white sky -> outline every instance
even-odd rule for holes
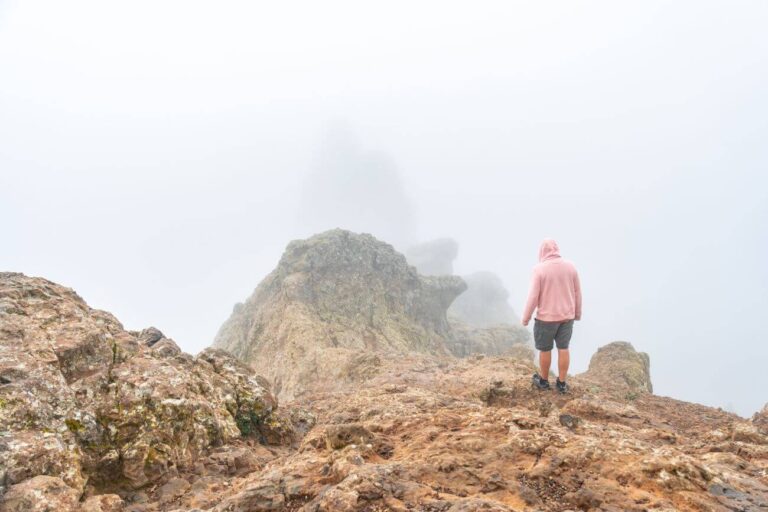
[[[583,370],[596,347],[621,338],[650,353],[657,393],[729,408],[747,416],[768,401],[766,389],[756,384],[768,360],[764,323],[768,309],[768,2],[743,2],[205,2],[45,2],[0,2],[0,269],[43,276],[76,289],[93,306],[111,311],[131,329],[154,324],[192,353],[208,345],[236,301],[243,300],[274,266],[288,240],[310,234],[315,221],[303,206],[312,195],[306,184],[318,161],[328,127],[340,123],[350,127],[362,150],[382,152],[398,171],[413,212],[403,231],[413,242],[448,235],[461,242],[457,271],[494,270],[510,287],[512,304],[519,313],[540,239],[552,235],[580,268],[585,289],[585,313],[574,339],[574,371]],[[355,218],[338,222],[357,229]]]

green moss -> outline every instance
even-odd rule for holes
[[[237,414],[235,418],[236,423],[242,435],[245,436],[260,434],[259,430],[264,421],[263,415],[260,413],[262,408],[254,408],[254,410]]]
[[[107,371],[107,382],[111,384],[114,382],[113,369],[118,363],[119,348],[116,341],[113,340],[111,347],[112,351],[112,361],[109,365]]]
[[[145,458],[145,465],[149,466],[153,464],[157,459],[158,454],[156,450],[152,447],[150,446],[147,451],[147,454]]]
[[[246,414],[238,414],[235,418],[236,423],[238,428],[243,436],[247,436],[251,434],[253,429],[252,421],[250,416]]]
[[[2,409],[6,407],[8,403],[8,402],[6,399],[0,398],[0,409]]]
[[[67,427],[71,432],[76,433],[83,431],[85,428],[84,424],[78,420],[69,418],[70,419],[65,419],[65,423]]]

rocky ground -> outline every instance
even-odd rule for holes
[[[318,393],[300,404],[311,409],[319,420],[295,452],[270,461],[263,470],[232,480],[213,511],[280,510],[325,511],[577,511],[716,511],[768,509],[768,438],[752,423],[723,411],[648,394],[646,382],[627,383],[643,372],[643,366],[631,366],[624,357],[638,355],[627,344],[608,345],[591,371],[574,378],[572,393],[565,395],[534,390],[530,388],[531,363],[517,359],[479,356],[446,364],[419,356],[385,363],[375,376],[362,386],[342,392]],[[178,508],[186,510],[192,503],[181,500]]]

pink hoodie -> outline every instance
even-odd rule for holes
[[[573,319],[581,320],[581,292],[578,274],[574,265],[560,256],[558,244],[553,240],[547,239],[542,242],[539,252],[539,263],[534,267],[529,294],[524,311],[522,321],[524,325],[528,324],[534,311],[538,308],[536,318],[546,322],[561,322]]]

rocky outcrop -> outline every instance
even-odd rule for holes
[[[617,390],[621,392],[637,393],[647,392],[651,394],[653,390],[650,375],[650,360],[648,354],[636,351],[630,343],[622,341],[617,341],[602,347],[591,358],[586,376],[592,380],[600,383],[611,389]]]
[[[274,383],[274,389],[281,397],[291,398],[309,389],[333,387],[356,378],[361,360],[378,355],[389,357],[411,352],[445,356],[450,355],[445,340],[451,335],[446,313],[451,302],[467,287],[460,278],[450,276],[422,277],[389,245],[369,235],[334,230],[289,244],[276,269],[262,281],[244,304],[238,304],[217,335],[214,346],[224,349],[251,365]]]
[[[175,473],[193,468],[212,449],[229,443],[290,441],[292,426],[290,415],[281,415],[266,381],[226,352],[210,349],[195,357],[185,354],[156,328],[139,333],[126,331],[111,314],[89,308],[73,291],[42,279],[11,273],[0,273],[0,496],[0,510],[72,510],[82,496],[105,491],[126,493],[164,480]]]

